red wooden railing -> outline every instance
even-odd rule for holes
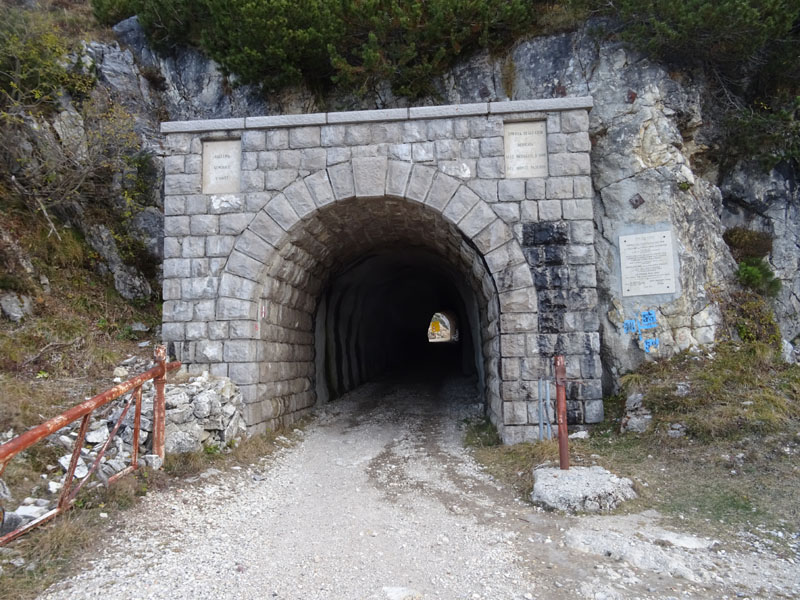
[[[155,350],[155,367],[71,408],[63,413],[31,429],[0,446],[0,477],[12,458],[41,440],[77,420],[82,419],[80,430],[74,446],[70,464],[57,506],[48,512],[0,538],[0,547],[69,509],[74,503],[78,493],[97,470],[106,451],[130,409],[134,405],[134,423],[131,458],[131,464],[108,479],[108,486],[124,475],[138,469],[138,454],[142,401],[142,385],[152,379],[155,387],[154,412],[152,436],[153,453],[164,459],[165,406],[164,390],[166,373],[182,366],[180,362],[166,363],[166,347],[158,346]],[[98,453],[87,475],[74,485],[73,479],[93,411],[128,393],[130,397],[103,446]],[[0,525],[5,513],[0,506]]]

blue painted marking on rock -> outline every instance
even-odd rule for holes
[[[628,319],[623,321],[623,328],[625,333],[632,334],[638,334],[638,340],[643,344],[645,352],[649,353],[653,349],[657,350],[660,346],[660,340],[657,338],[652,338],[644,339],[643,332],[647,330],[658,328],[657,312],[654,310],[641,311],[635,319]]]

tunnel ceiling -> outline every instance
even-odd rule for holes
[[[298,287],[313,295],[318,293],[329,278],[345,270],[353,260],[382,248],[426,248],[468,276],[480,277],[486,271],[482,259],[455,227],[440,215],[421,204],[397,199],[353,199],[321,209],[311,219],[299,223],[279,251],[282,260],[273,265],[268,274],[279,280],[294,284],[287,275],[295,270],[287,268],[283,261],[303,267],[309,276],[308,281]]]
[[[496,371],[496,361],[486,366],[483,358],[493,353],[483,343],[496,343],[498,308],[493,279],[477,251],[451,223],[425,205],[412,201],[388,198],[347,200],[322,208],[307,220],[299,221],[273,255],[264,280],[262,301],[266,307],[262,332],[266,342],[288,344],[291,357],[315,355],[316,396],[323,399],[347,391],[421,350],[417,342],[427,343],[427,326],[434,310],[454,309],[470,327],[458,361],[463,372],[477,372],[482,386],[487,368]],[[288,378],[288,386],[298,385],[293,375],[266,373],[266,377]]]

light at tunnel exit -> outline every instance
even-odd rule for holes
[[[430,321],[427,332],[428,342],[432,343],[455,342],[459,341],[459,332],[455,316],[448,312],[441,311],[433,314]]]

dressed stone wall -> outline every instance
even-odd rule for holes
[[[549,373],[553,354],[567,355],[569,415],[572,422],[602,421],[601,368],[588,126],[592,98],[565,98],[399,109],[162,123],[168,146],[165,182],[164,338],[190,370],[228,376],[241,387],[248,427],[256,432],[303,416],[321,397],[324,345],[317,344],[320,301],[333,275],[351,260],[379,246],[424,248],[451,266],[474,291],[481,379],[489,414],[508,444],[537,437],[536,379]],[[545,121],[549,175],[527,179],[505,177],[504,127],[507,123]],[[203,143],[212,140],[239,140],[241,151],[238,193],[202,194]]]

